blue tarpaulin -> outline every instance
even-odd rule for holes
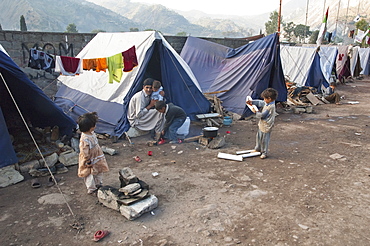
[[[252,96],[252,98],[259,98],[260,93],[266,88],[271,87],[277,90],[279,94],[277,101],[286,101],[287,97],[287,93],[279,55],[278,40],[277,34],[273,34],[235,49],[194,37],[188,37],[186,42],[181,52],[181,56],[189,65],[197,79],[204,93],[228,90],[217,95],[223,103],[221,104],[225,109],[242,115],[245,109],[246,96]]]
[[[0,167],[2,167],[16,163],[17,159],[9,136],[8,127],[15,123],[11,119],[7,119],[8,115],[16,114],[19,115],[17,110],[6,86],[7,85],[12,95],[22,114],[29,124],[35,127],[43,128],[49,126],[59,126],[60,134],[65,135],[70,135],[77,124],[68,116],[64,114],[62,110],[51,101],[38,86],[33,83],[27,76],[13,61],[7,54],[0,50],[0,72],[2,76],[0,80],[0,159]]]

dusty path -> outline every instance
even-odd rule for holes
[[[43,185],[40,189],[32,189],[28,180],[12,186],[0,189],[0,227],[2,231],[2,245],[93,245],[92,238],[94,232],[101,229],[110,230],[111,234],[98,243],[102,245],[253,245],[369,245],[368,226],[370,222],[370,192],[369,131],[370,109],[368,96],[370,92],[370,78],[353,83],[338,86],[338,93],[346,95],[346,101],[358,101],[360,104],[326,105],[315,106],[313,114],[294,114],[280,110],[271,138],[270,155],[267,159],[252,158],[239,162],[217,159],[217,152],[234,153],[238,150],[253,148],[257,126],[255,120],[235,121],[231,127],[219,129],[220,135],[226,135],[227,146],[219,150],[207,149],[196,143],[177,144],[175,151],[168,145],[150,147],[146,145],[147,137],[136,138],[131,146],[125,139],[113,144],[108,141],[100,142],[120,151],[117,156],[107,156],[111,171],[105,177],[105,184],[119,187],[118,170],[128,165],[138,177],[150,184],[151,192],[159,198],[158,208],[134,221],[128,221],[117,212],[100,205],[95,198],[87,195],[82,182],[76,177],[76,165],[67,173],[59,175],[62,179],[60,187],[70,200],[72,211],[85,223],[85,228],[78,234],[70,225],[74,220],[65,204],[46,204],[44,196],[59,193],[56,187],[46,188],[46,178],[42,179]],[[344,156],[339,161],[329,157],[336,153]],[[133,160],[134,155],[138,155],[144,160],[138,163]],[[146,156],[148,150],[153,150],[153,156]],[[159,176],[153,177],[151,172],[158,172]],[[59,201],[56,194],[52,201]],[[232,131],[229,136],[225,131]]]

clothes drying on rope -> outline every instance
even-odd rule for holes
[[[28,67],[35,69],[42,69],[48,72],[51,72],[52,69],[55,68],[55,63],[54,58],[50,55],[42,51],[38,50],[34,48],[31,48],[30,51],[30,56],[29,60]]]
[[[78,75],[84,71],[93,70],[97,72],[107,72],[108,69],[109,77],[108,83],[113,83],[113,81],[120,82],[123,72],[128,72],[132,71],[134,67],[138,65],[135,46],[133,46],[127,50],[108,57],[98,58],[83,59],[71,57],[61,56],[57,56],[56,69],[54,70],[62,75],[71,76]]]

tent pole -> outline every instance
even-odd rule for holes
[[[279,10],[278,17],[278,27],[277,32],[278,30],[278,35],[280,38],[280,33],[281,19],[281,14],[282,0],[280,0]]]
[[[348,13],[350,0],[348,0],[346,14],[346,18],[345,27],[343,31],[343,36],[346,31],[348,19]]]
[[[306,11],[306,12],[305,26],[306,26],[305,28],[305,39],[303,40],[306,40],[307,30],[307,28],[306,27],[307,27],[308,13],[309,0],[307,0]],[[305,41],[304,42],[305,44]]]
[[[335,42],[335,38],[337,35],[337,31],[338,21],[340,8],[341,0],[339,0],[338,5],[337,17],[336,17],[335,32],[334,40]]]

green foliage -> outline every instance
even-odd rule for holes
[[[27,31],[27,27],[26,23],[25,18],[22,14],[20,17],[20,30],[24,32]]]
[[[294,29],[294,31],[293,31],[295,36],[301,41],[305,39],[305,38],[310,36],[313,33],[308,29],[311,27],[301,24],[297,25]]]
[[[187,36],[187,33],[183,31],[184,32],[179,32],[174,36]]]
[[[75,24],[74,23],[70,23],[66,28],[66,33],[78,33],[78,31]]]
[[[265,23],[265,30],[267,35],[277,32],[278,28],[278,18],[279,16],[277,11],[272,11],[274,12],[270,13],[270,20]],[[282,19],[281,17],[281,21],[282,23]]]
[[[319,34],[319,30],[314,30],[316,31],[312,32],[311,37],[310,35],[309,43],[311,44],[315,44]]]
[[[157,31],[153,29],[148,28],[150,29],[146,29],[143,31]]]
[[[96,33],[103,32],[107,32],[104,30],[99,29],[95,29],[90,32],[92,33]]]
[[[368,30],[369,26],[369,23],[364,19],[362,19],[355,24],[356,28],[361,30],[364,31]]]
[[[283,26],[283,30],[285,31],[285,35],[284,35],[287,39],[288,42],[290,42],[292,38],[293,33],[296,26],[293,22],[288,22],[290,23],[284,23]]]
[[[138,32],[139,30],[139,29],[135,27],[136,28],[130,28],[130,32]]]

